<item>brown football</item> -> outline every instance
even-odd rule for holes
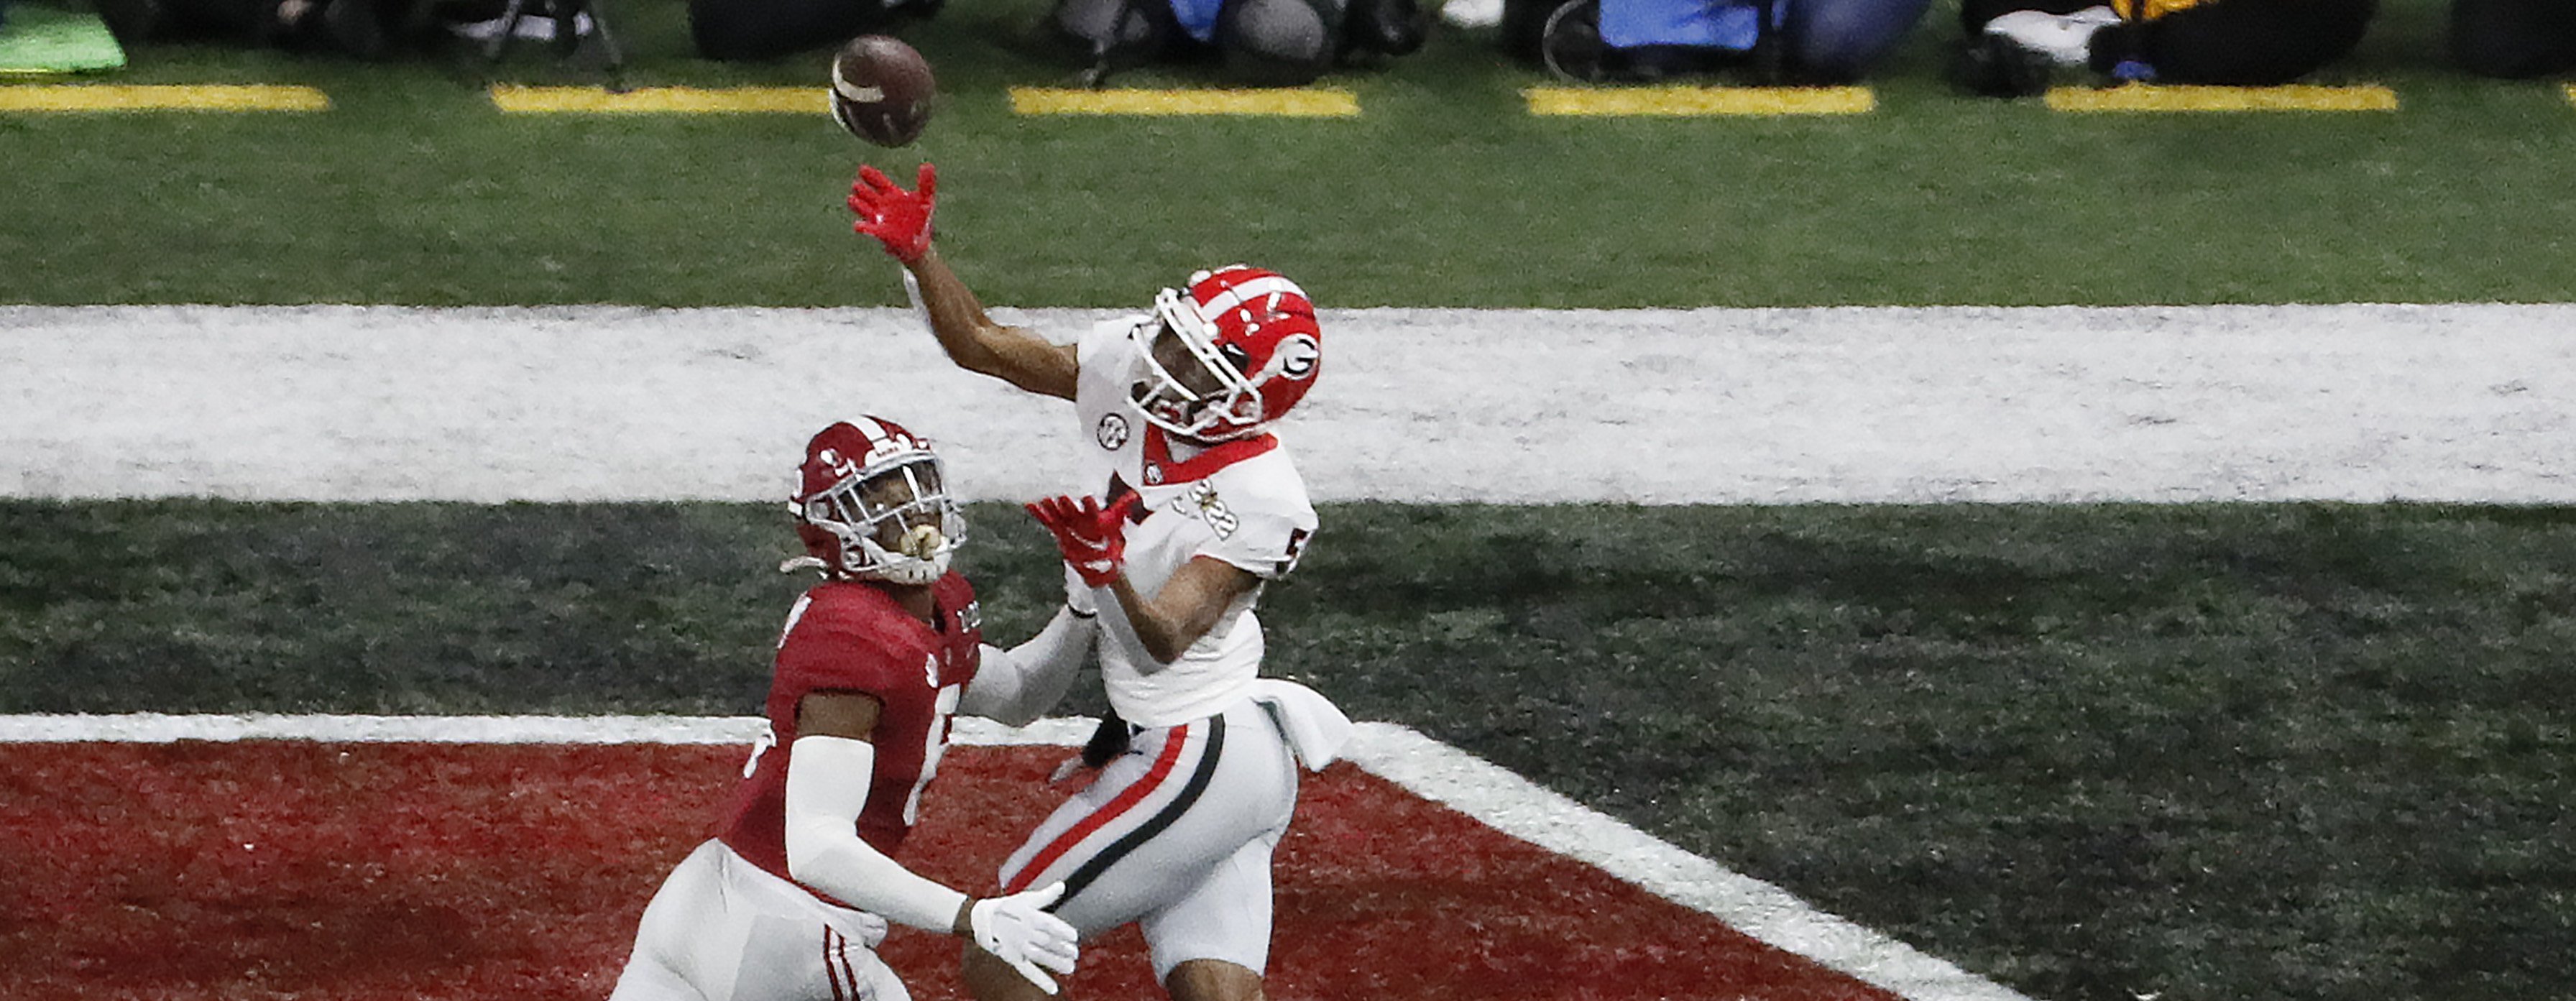
[[[927,123],[937,88],[929,65],[916,49],[897,39],[881,35],[862,35],[846,43],[833,57],[830,101],[833,118],[852,134],[882,147],[900,147],[915,141]]]

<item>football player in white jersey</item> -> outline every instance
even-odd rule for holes
[[[1271,856],[1293,813],[1300,764],[1320,771],[1338,752],[1352,726],[1322,695],[1289,682],[1257,678],[1264,640],[1253,610],[1265,584],[1291,572],[1317,523],[1300,475],[1271,427],[1312,388],[1320,369],[1320,330],[1311,300],[1285,276],[1240,265],[1195,274],[1185,289],[1161,291],[1151,312],[1098,325],[1069,346],[993,320],[930,244],[936,173],[926,163],[912,192],[865,167],[849,198],[858,232],[874,237],[907,268],[906,284],[944,350],[958,365],[1073,404],[1083,435],[1089,493],[1028,506],[1056,537],[1069,565],[1069,604],[1097,609],[1101,672],[1113,712],[1084,756],[1098,774],[1038,827],[1002,867],[1002,893],[1064,881],[1066,894],[1048,908],[1090,938],[1129,922],[1141,927],[1157,977],[1177,1001],[1243,1001],[1262,997],[1272,920]],[[1029,997],[1028,981],[970,948],[966,980],[980,1001]]]

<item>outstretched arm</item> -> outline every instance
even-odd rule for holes
[[[958,712],[987,718],[1012,726],[1026,726],[1057,705],[1072,685],[1093,643],[1095,616],[1079,613],[1069,606],[1061,610],[1033,639],[1007,650],[989,645],[982,646],[979,669],[963,693]]]
[[[927,162],[921,166],[915,190],[907,191],[870,165],[862,168],[847,203],[857,217],[853,230],[876,239],[907,269],[906,287],[948,356],[962,368],[1005,380],[1026,391],[1067,399],[1074,399],[1079,361],[1074,346],[1052,344],[1029,329],[996,323],[932,245],[932,219],[936,203],[936,170]]]
[[[1001,379],[1025,391],[1071,400],[1075,397],[1078,368],[1077,348],[1048,342],[1030,328],[1003,325],[995,321],[934,248],[907,264],[907,291],[914,294],[926,320],[948,356],[962,368]]]
[[[1056,983],[1039,968],[1069,974],[1078,956],[1075,929],[1042,909],[1063,894],[1061,882],[1021,894],[978,900],[910,871],[859,837],[855,828],[873,780],[874,748],[870,739],[883,707],[878,698],[858,692],[817,692],[803,697],[798,706],[798,737],[791,747],[786,784],[785,846],[790,873],[796,880],[858,908],[907,925],[964,936],[1010,964],[1039,988],[1054,994]]]

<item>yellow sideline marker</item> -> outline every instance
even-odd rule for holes
[[[2576,103],[2576,84],[2567,84],[2565,87],[2565,92],[2568,98],[2571,103]]]
[[[2374,85],[2338,87],[2296,85],[2265,87],[2132,85],[2104,88],[2053,87],[2044,98],[2052,110],[2076,112],[2395,111],[2398,107],[2397,95],[2389,87]]]
[[[331,106],[327,95],[313,87],[273,85],[99,85],[53,84],[0,86],[0,112],[249,111],[325,111]]]
[[[828,113],[827,89],[820,87],[755,87],[712,89],[669,87],[614,92],[598,87],[495,85],[488,90],[493,104],[503,113],[661,114],[796,113],[822,115]]]
[[[1749,87],[1655,86],[1647,87],[1531,87],[1523,91],[1530,115],[1637,116],[1770,116],[1868,113],[1876,108],[1874,92],[1868,87],[1789,88]]]
[[[1310,117],[1354,117],[1360,114],[1359,102],[1351,91],[1328,88],[1247,89],[1111,89],[1101,90],[1013,87],[1009,92],[1014,113],[1024,115],[1247,116]]]

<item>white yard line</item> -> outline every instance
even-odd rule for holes
[[[2025,996],[1873,931],[1817,909],[1775,886],[1744,876],[1402,725],[1363,722],[1345,756],[1358,767],[1511,836],[1589,864],[1674,903],[1707,913],[1756,939],[1914,1001],[2029,1001]],[[0,743],[231,741],[269,739],[326,741],[539,744],[748,744],[765,726],[757,717],[607,716],[534,716],[198,715],[130,714],[126,715],[0,715]],[[1019,729],[975,719],[959,718],[955,739],[960,744],[1080,746],[1096,721],[1083,718],[1046,719]]]
[[[1328,310],[1325,375],[1285,432],[1320,500],[1725,503],[2145,500],[2576,502],[2576,305],[2353,305],[2307,306],[1547,311]],[[807,434],[860,410],[898,418],[947,444],[957,479],[974,498],[1021,499],[1080,487],[1073,458],[1086,439],[1064,406],[952,368],[906,310],[443,308],[329,307],[0,307],[0,497],[200,496],[323,500],[775,500]],[[1002,311],[1062,339],[1105,312]]]
[[[463,744],[750,744],[766,726],[761,717],[630,715],[580,716],[514,715],[446,715],[434,716],[138,713],[0,715],[0,743],[118,742],[161,743],[184,741],[300,740],[361,743],[408,742]],[[1044,719],[1023,728],[1009,728],[979,718],[957,717],[952,741],[970,745],[1081,745],[1097,721],[1079,717]]]
[[[1713,915],[1755,939],[1914,1001],[2030,1001],[2026,996],[1879,933],[1820,910],[1780,888],[1733,871],[1540,786],[1508,770],[1397,724],[1369,723],[1363,726],[1348,757],[1362,768],[1428,799],[1452,807],[1506,834],[1587,863],[1668,900]]]

